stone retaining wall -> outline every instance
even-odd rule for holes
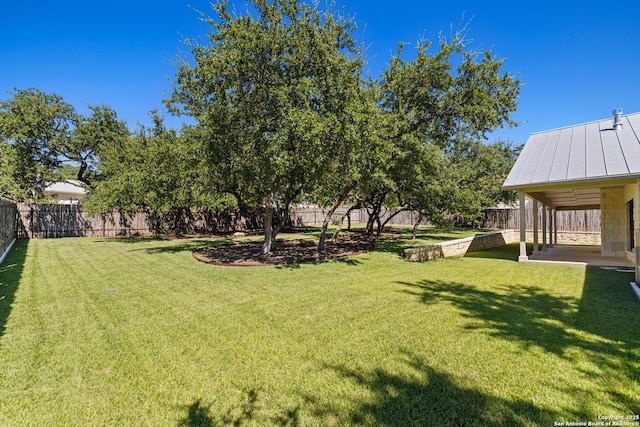
[[[466,238],[458,239],[435,244],[422,246],[414,248],[409,248],[404,250],[404,258],[411,261],[421,261],[456,256],[461,256],[468,252],[477,251],[501,246],[513,242],[514,230],[504,230],[499,232],[478,235]]]
[[[440,243],[405,249],[403,254],[404,258],[410,261],[420,261],[457,256],[461,256],[469,252],[484,250],[505,245],[511,243],[519,241],[519,230],[503,230],[503,231],[478,235],[470,237],[448,241]],[[557,232],[558,244],[575,245],[600,245],[600,233],[596,232],[572,232]],[[527,231],[526,238],[527,242],[533,242],[533,231]],[[542,245],[542,235],[540,232],[539,237],[539,244]]]

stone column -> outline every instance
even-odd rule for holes
[[[519,194],[519,205],[520,239],[520,253],[518,261],[527,261],[528,259],[526,247],[526,216],[525,197],[525,193],[521,191]]]

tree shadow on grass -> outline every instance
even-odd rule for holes
[[[350,368],[343,365],[326,365],[325,368],[333,371],[360,386],[366,387],[371,393],[371,397],[365,400],[350,402],[348,413],[329,404],[321,404],[318,399],[307,397],[311,405],[315,407],[315,416],[324,419],[336,419],[345,424],[391,426],[514,426],[551,425],[561,417],[555,412],[540,408],[529,402],[521,400],[508,400],[492,396],[477,390],[460,385],[452,375],[434,370],[423,359],[405,353],[407,368],[404,373],[389,372],[380,368],[367,371]]]
[[[450,304],[461,311],[461,316],[469,320],[465,328],[481,331],[491,336],[515,342],[526,350],[535,347],[575,363],[587,359],[596,371],[582,370],[587,375],[606,379],[606,381],[596,380],[601,393],[605,393],[611,402],[618,402],[621,411],[637,411],[640,407],[640,396],[634,395],[629,386],[621,387],[620,384],[636,384],[640,374],[640,345],[638,308],[628,284],[632,274],[587,267],[582,297],[578,299],[553,295],[540,288],[527,285],[505,285],[482,289],[461,283],[430,280],[424,280],[413,283],[401,282],[408,288],[401,291],[418,298],[424,304]],[[569,394],[576,391],[571,384],[562,384],[563,389]],[[582,396],[592,396],[591,391],[580,390]],[[581,404],[586,408],[590,407],[594,402],[585,401]]]
[[[215,427],[240,426],[249,424],[287,426],[296,426],[300,425],[299,412],[299,407],[292,410],[288,410],[282,415],[268,416],[263,413],[259,399],[259,392],[255,389],[251,389],[243,393],[241,400],[237,403],[232,405],[220,414],[212,413],[211,404],[205,405],[201,399],[197,399],[191,404],[182,408],[187,410],[186,416],[178,422],[178,427]]]
[[[634,277],[634,272],[607,270],[595,267],[586,267],[585,280],[573,326],[580,330],[601,338],[603,345],[595,346],[590,355],[595,364],[600,367],[608,367],[605,374],[611,378],[608,392],[619,404],[622,413],[626,410],[633,414],[640,414],[640,396],[637,392],[625,394],[615,383],[619,381],[628,380],[637,385],[640,380],[640,302],[629,286]],[[594,373],[584,371],[590,375]]]
[[[201,399],[198,399],[190,405],[186,406],[187,414],[177,425],[181,427],[212,427],[216,425],[214,420],[210,414],[210,404],[208,407],[201,402]]]
[[[6,324],[10,315],[23,270],[25,262],[27,249],[29,242],[28,240],[17,240],[7,256],[0,266],[0,338],[4,335]]]
[[[489,335],[516,341],[525,347],[536,346],[561,356],[567,346],[578,344],[574,335],[566,328],[577,308],[577,302],[574,298],[553,296],[539,288],[531,286],[502,286],[491,289],[480,289],[460,283],[431,280],[423,280],[414,283],[399,282],[409,288],[401,292],[416,296],[422,303],[431,304],[447,302],[462,310],[462,316],[470,320],[466,329],[481,329]]]
[[[116,243],[133,244],[143,242],[166,240],[166,239],[151,237],[132,237],[134,236],[128,237],[123,237],[118,236],[114,237],[102,237],[98,240],[97,238],[94,242],[105,243]]]
[[[139,248],[131,249],[132,253],[141,251],[151,254],[190,252],[208,247],[231,244],[236,242],[233,238],[224,237],[207,239],[168,239],[144,237],[146,238],[112,238],[99,240],[100,243],[119,243],[130,244],[146,242],[161,242],[166,243],[160,246]],[[174,244],[169,243],[174,242]]]
[[[150,248],[138,249],[151,254],[170,253],[191,252],[208,247],[233,244],[235,241],[230,238],[219,238],[221,239],[210,240],[198,239],[185,241],[178,244],[166,246],[161,246]]]
[[[362,261],[352,256],[347,255],[335,258],[331,258],[317,261],[288,264],[276,265],[274,268],[284,270],[296,270],[300,269],[305,265],[320,265],[330,263],[337,263],[346,265],[350,266],[354,266],[361,265]]]

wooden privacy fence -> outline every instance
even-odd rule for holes
[[[91,216],[78,205],[17,204],[18,224],[17,237],[22,238],[90,237],[106,237],[148,235],[156,233],[207,233],[232,231],[237,227],[240,220],[231,215],[223,218],[217,217],[206,211],[186,208],[177,210],[161,218],[155,217],[147,212],[141,211],[132,214],[126,215],[117,211],[112,211],[103,215]]]
[[[600,210],[582,210],[578,211],[557,211],[557,227],[558,231],[600,232]],[[479,228],[494,229],[519,229],[519,208],[501,209],[491,208],[486,210],[484,216],[478,223]],[[290,215],[295,226],[321,225],[323,221],[326,210],[314,207],[299,209],[293,209]],[[388,223],[389,225],[408,226],[413,226],[418,219],[418,212],[404,211],[393,217]],[[352,223],[366,223],[369,217],[367,209],[353,209],[350,214]],[[526,230],[533,230],[533,208],[529,206],[525,210]],[[339,220],[349,207],[340,207],[334,215],[334,220]],[[383,222],[394,212],[389,210],[381,215]],[[542,211],[539,210],[539,228],[542,223]]]
[[[579,210],[577,211],[559,211],[556,213],[557,219],[557,231],[601,232],[600,224],[601,214],[601,210]],[[481,228],[498,229],[519,229],[519,209],[515,209],[487,209],[485,217],[481,223]],[[528,206],[525,211],[526,225],[527,230],[533,230],[533,210],[531,206]],[[538,213],[539,219],[539,227],[542,227],[542,209]]]
[[[16,229],[17,215],[16,217],[17,208],[16,204],[0,198],[0,258],[11,243],[16,238]]]
[[[105,237],[143,235],[148,235],[160,230],[170,233],[177,230],[183,233],[201,233],[226,232],[244,228],[242,218],[218,218],[209,213],[193,209],[185,209],[165,218],[160,222],[145,212],[140,212],[127,216],[115,211],[96,217],[88,215],[80,205],[13,204],[3,201],[0,205],[0,223],[2,227],[0,234],[0,246],[6,240],[16,236],[20,238],[89,237]],[[600,232],[600,210],[590,210],[588,211],[562,211],[557,213],[557,231],[573,231]],[[480,228],[499,229],[519,229],[519,209],[488,209],[485,216],[478,224]],[[305,207],[291,210],[290,217],[294,226],[318,226],[322,224],[327,210],[317,207]],[[395,215],[387,224],[401,226],[413,226],[418,219],[417,212],[406,211]],[[366,209],[355,209],[350,212],[351,223],[367,223],[369,216]],[[332,221],[335,225],[348,210],[346,206],[338,209],[333,216]],[[533,210],[529,207],[526,212],[527,229],[533,229]],[[383,221],[394,213],[390,210],[380,215]]]
[[[21,238],[92,237],[105,237],[143,235],[152,234],[158,224],[147,212],[138,212],[128,217],[114,210],[106,215],[94,217],[87,214],[80,205],[68,205],[18,204],[19,227],[17,235]],[[167,219],[161,224],[163,230],[175,230],[178,222],[182,232],[199,232],[203,233],[232,231],[243,226],[242,218],[215,218],[199,210],[192,209],[183,211],[171,217],[173,225],[167,225]],[[294,226],[310,226],[322,224],[327,210],[317,208],[308,208],[292,209],[290,216]],[[391,219],[390,225],[412,225],[417,218],[417,214],[412,212],[401,212]],[[352,223],[366,223],[369,217],[366,209],[355,209],[350,214]],[[344,207],[337,210],[333,217],[335,224],[349,208]],[[383,220],[391,216],[390,211],[381,216]]]
[[[17,234],[19,238],[93,237],[103,236],[107,237],[120,236],[127,236],[139,234],[149,234],[152,229],[149,221],[149,217],[145,212],[140,212],[127,217],[116,211],[103,215],[95,217],[90,216],[82,210],[80,205],[18,204],[19,229]]]
[[[290,216],[294,226],[318,226],[323,224],[324,218],[328,209],[323,209],[319,207],[307,207],[305,208],[295,208],[291,209]],[[387,224],[390,225],[396,225],[413,226],[418,218],[417,212],[408,211],[404,211],[395,215]],[[349,215],[351,223],[367,223],[369,219],[368,211],[364,208],[352,210]],[[348,210],[350,206],[342,206],[337,209],[332,218],[332,222],[336,224]],[[395,212],[391,210],[383,211],[380,216],[382,223]]]

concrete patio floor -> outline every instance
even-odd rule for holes
[[[634,264],[624,257],[606,257],[602,255],[600,246],[581,246],[555,245],[555,246],[539,253],[530,255],[528,262],[538,262],[557,263],[606,267],[621,267],[634,269]]]

